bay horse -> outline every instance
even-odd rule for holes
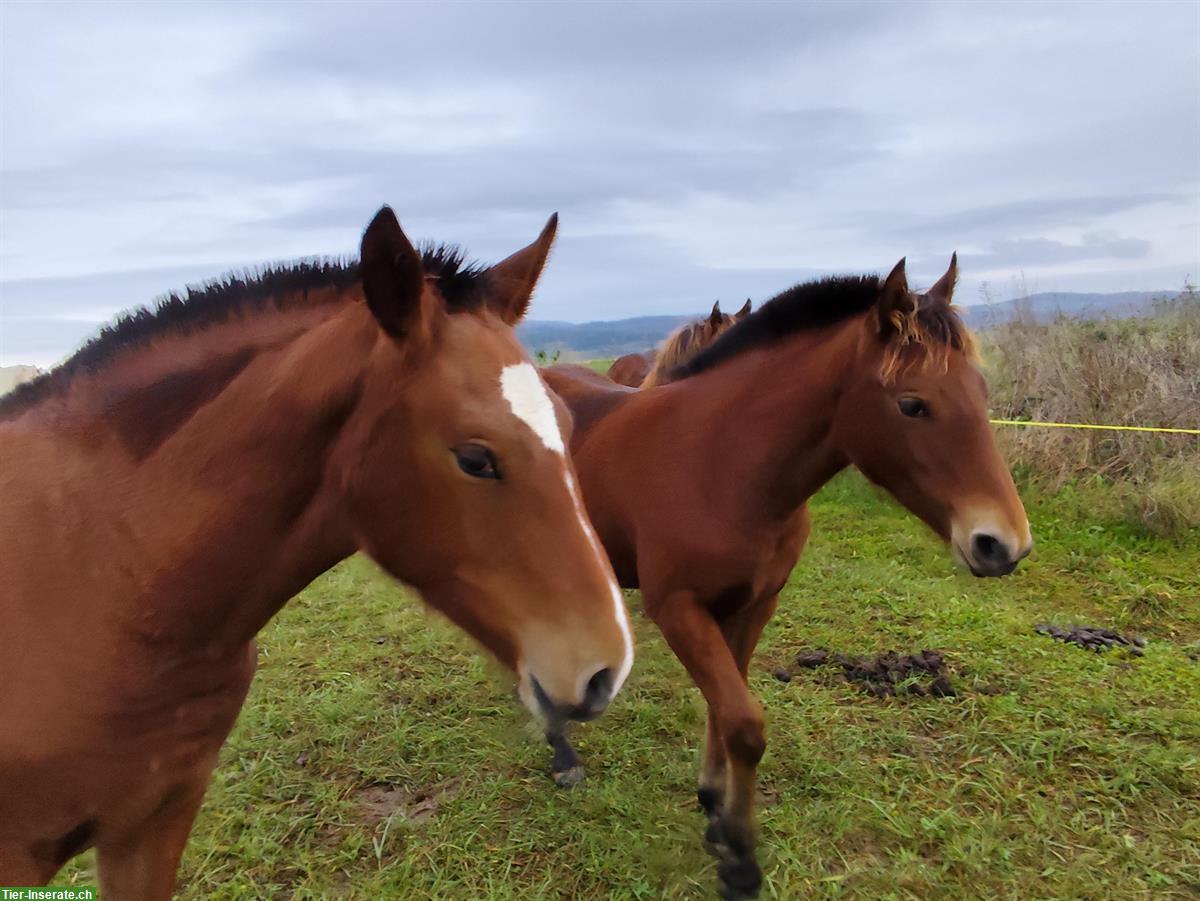
[[[653,348],[646,351],[624,355],[616,359],[607,371],[606,377],[614,383],[623,386],[635,388],[639,387],[653,367],[657,354],[657,349]]]
[[[724,314],[720,311],[719,301],[715,303],[709,316],[695,321],[678,329],[659,345],[650,371],[640,384],[641,389],[669,383],[675,379],[677,371],[687,362],[711,344],[722,334],[751,313],[752,302],[748,299],[742,308],[734,315]]]
[[[607,377],[617,384],[637,388],[666,383],[674,370],[751,312],[752,305],[749,299],[735,315],[723,314],[717,300],[708,316],[683,325],[662,341],[658,347],[644,352],[625,355],[616,359],[607,372]]]
[[[567,420],[514,337],[556,235],[556,216],[533,243],[488,269],[467,265],[454,248],[415,250],[386,206],[365,230],[358,264],[300,263],[221,281],[126,316],[57,369],[0,401],[0,642],[0,885],[44,884],[75,854],[95,845],[103,898],[143,901],[170,898],[180,857],[222,744],[235,721],[256,667],[255,635],[294,594],[337,562],[361,549],[516,672],[521,699],[548,722],[597,716],[620,687],[632,664],[632,637],[612,570],[585,516],[560,424]]]
[[[909,291],[903,260],[883,279],[874,276],[836,277],[798,285],[775,297],[682,367],[675,383],[639,392],[613,385],[584,367],[558,366],[543,372],[548,384],[567,404],[575,418],[571,448],[588,512],[624,588],[640,588],[644,607],[707,700],[709,718],[697,798],[709,821],[706,837],[720,855],[719,884],[725,897],[753,897],[762,883],[754,848],[753,802],[757,766],[766,748],[762,708],[746,686],[750,657],[809,536],[808,498],[837,473],[851,464],[889,492],[951,546],[953,556],[978,576],[1007,575],[1029,551],[1032,541],[1025,512],[987,423],[987,385],[974,363],[972,337],[950,304],[958,265],[954,258],[947,273],[923,295]],[[560,728],[548,732],[555,775],[571,774],[580,761]]]

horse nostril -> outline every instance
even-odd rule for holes
[[[583,708],[587,713],[592,714],[598,713],[606,707],[611,699],[614,679],[612,670],[606,667],[595,673],[588,682],[583,699]]]
[[[1001,564],[1010,562],[1007,548],[1004,544],[993,536],[985,533],[976,533],[972,538],[972,552],[978,561],[991,564]]]

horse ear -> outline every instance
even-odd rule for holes
[[[736,313],[734,318],[738,320],[742,319],[749,315],[752,311],[752,301],[748,297],[745,303],[740,310]]]
[[[384,331],[396,338],[402,338],[417,328],[423,317],[424,278],[420,257],[403,232],[392,209],[385,205],[379,210],[366,229],[361,242],[361,268],[364,294],[367,305]]]
[[[902,331],[905,318],[912,315],[916,308],[916,303],[909,291],[906,274],[906,259],[902,258],[894,267],[883,283],[877,303],[878,321],[881,334]]]
[[[957,276],[957,256],[956,251],[952,256],[948,270],[929,290],[927,294],[931,301],[943,305],[948,305],[952,302],[952,298]]]
[[[723,317],[722,316],[719,305],[719,299],[714,304],[708,319],[710,325],[714,327],[720,326]]]
[[[535,287],[545,264],[557,230],[558,214],[553,213],[537,239],[531,244],[491,267],[488,271],[492,292],[491,307],[507,325],[515,325],[526,313]]]

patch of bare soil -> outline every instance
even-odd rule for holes
[[[772,783],[759,782],[757,786],[756,799],[756,806],[760,808],[776,806],[781,803],[781,798],[779,792]]]
[[[397,815],[409,823],[420,824],[434,816],[442,803],[456,792],[460,780],[452,779],[436,785],[412,790],[389,784],[375,784],[358,790],[353,797],[356,815],[356,821],[364,825],[372,825]]]

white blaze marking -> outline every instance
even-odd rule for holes
[[[614,681],[612,692],[614,696],[619,691],[630,672],[633,660],[633,644],[631,631],[623,598],[615,578],[609,576],[609,586],[616,619],[622,634],[624,645],[624,657]],[[567,487],[572,498],[581,527],[603,565],[608,566],[608,558],[587,516],[573,475],[567,469],[565,476]]]
[[[502,394],[510,406],[515,416],[527,424],[538,436],[548,449],[565,456],[565,448],[552,401],[543,382],[534,367],[527,362],[507,366],[501,371],[500,381]]]
[[[530,363],[524,362],[507,366],[502,370],[500,378],[501,392],[516,417],[528,425],[548,449],[563,457],[563,474],[565,483],[573,502],[579,523],[594,552],[604,567],[608,568],[607,556],[587,516],[574,478],[566,464],[566,451],[553,403],[543,381]],[[610,576],[609,581],[615,617],[622,634],[625,652],[624,658],[614,681],[613,695],[621,688],[631,668],[633,659],[633,642],[623,598],[615,579]]]

